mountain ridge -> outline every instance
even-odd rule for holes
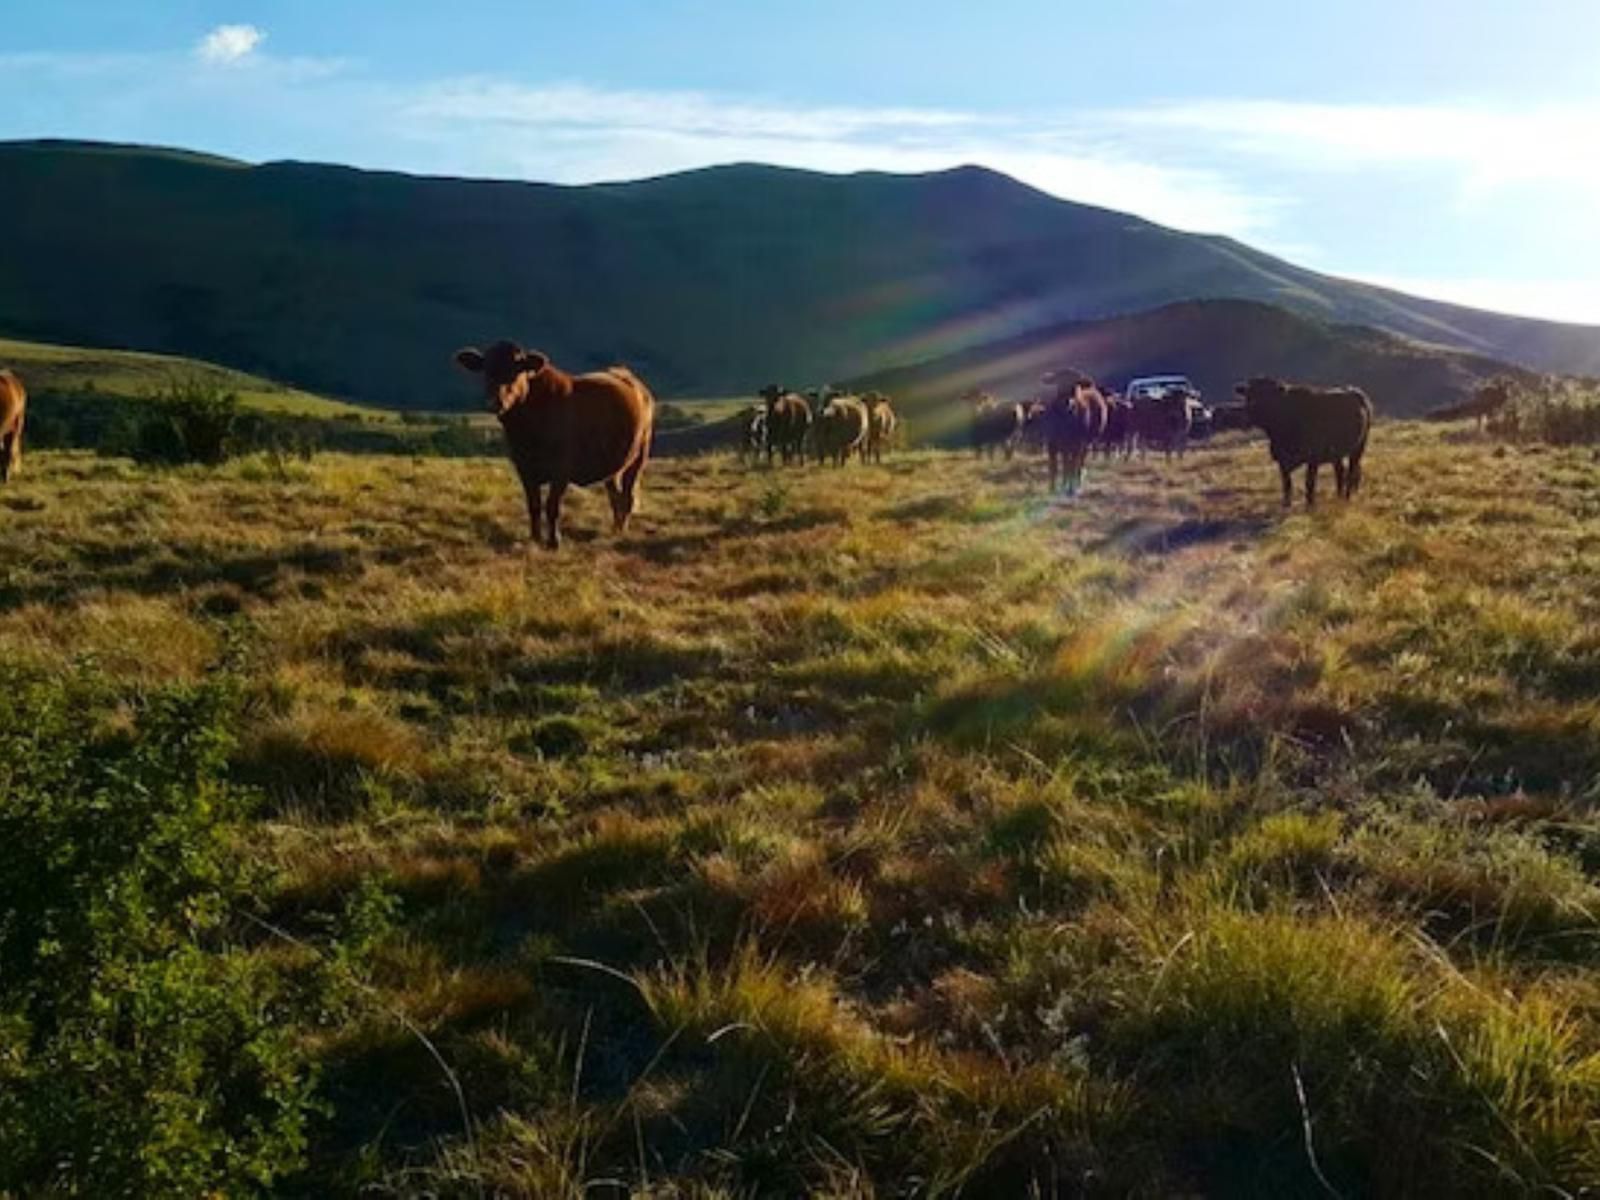
[[[38,142],[0,144],[0,228],[22,233],[0,248],[0,330],[16,336],[192,355],[340,396],[396,407],[439,408],[468,402],[448,360],[455,346],[510,335],[577,371],[628,360],[667,395],[744,393],[771,379],[841,379],[904,366],[1069,323],[1126,316],[1188,299],[1241,299],[1273,304],[1329,322],[1361,325],[1549,370],[1600,373],[1600,330],[1465,309],[1309,271],[1227,238],[1183,233],[1123,212],[1061,200],[979,166],[908,176],[876,171],[841,176],[751,163],[711,167],[635,181],[580,185],[458,179],[282,160],[253,166],[163,149]]]

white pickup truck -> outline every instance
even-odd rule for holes
[[[1190,417],[1189,438],[1205,438],[1211,431],[1213,411],[1202,402],[1201,393],[1187,376],[1173,374],[1139,377],[1130,381],[1124,392],[1124,397],[1136,406],[1143,402],[1163,402],[1182,397],[1187,401]]]

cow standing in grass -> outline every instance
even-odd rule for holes
[[[458,351],[454,359],[462,368],[481,377],[488,405],[502,423],[514,465],[524,487],[534,540],[542,540],[552,550],[559,548],[561,504],[567,487],[605,483],[617,533],[624,532],[636,503],[636,490],[648,459],[653,431],[654,396],[627,367],[616,366],[602,372],[573,376],[556,368],[542,352],[524,350],[514,342],[500,340],[483,351],[471,347]],[[541,490],[548,484],[549,491],[541,506]]]
[[[870,391],[861,398],[867,409],[869,424],[866,441],[862,454],[864,461],[868,459],[881,464],[883,450],[892,443],[898,424],[897,416],[888,397],[879,392]]]
[[[1006,459],[1010,460],[1023,430],[1025,415],[1021,405],[1003,402],[986,392],[974,391],[966,394],[962,400],[971,407],[970,441],[975,455],[992,457],[997,448],[1002,449]]]
[[[1068,385],[1061,385],[1055,397],[1043,403],[1039,419],[1042,423],[1049,462],[1050,489],[1053,493],[1057,488],[1058,473],[1069,494],[1075,496],[1082,486],[1085,464],[1090,450],[1103,436],[1107,422],[1108,410],[1104,397],[1092,381],[1080,379]]]
[[[759,461],[762,454],[767,449],[767,411],[764,405],[754,405],[745,411],[739,425],[739,454],[741,459],[754,463]]]
[[[804,464],[806,444],[813,420],[812,410],[803,396],[787,391],[779,385],[769,385],[760,392],[765,405],[765,426],[767,462],[770,467],[775,451],[786,465],[793,461]]]
[[[1291,506],[1291,472],[1299,466],[1306,466],[1306,507],[1314,506],[1318,469],[1325,462],[1333,465],[1339,497],[1348,499],[1354,496],[1362,480],[1362,462],[1373,418],[1372,404],[1364,392],[1354,387],[1324,388],[1290,384],[1276,379],[1259,377],[1235,386],[1250,423],[1267,433],[1271,455],[1280,470],[1283,507]]]
[[[5,483],[20,468],[26,404],[26,392],[19,377],[9,369],[0,369],[0,483]]]
[[[1176,389],[1169,389],[1161,393],[1135,398],[1130,416],[1132,431],[1137,439],[1141,459],[1150,450],[1163,451],[1169,461],[1175,452],[1181,458],[1187,449],[1193,417],[1190,395]]]
[[[849,394],[829,396],[817,418],[814,435],[818,461],[822,462],[830,459],[841,468],[853,452],[858,452],[865,460],[865,448],[870,426],[870,417],[867,407],[859,397]]]
[[[1106,405],[1107,417],[1104,431],[1098,443],[1098,447],[1105,458],[1120,457],[1126,460],[1131,456],[1134,438],[1131,403],[1114,392],[1103,393]]]

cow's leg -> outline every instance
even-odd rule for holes
[[[1312,460],[1306,464],[1306,504],[1308,508],[1314,507],[1316,490],[1317,477],[1321,463],[1316,460]]]
[[[560,519],[562,498],[568,485],[563,481],[553,481],[550,485],[545,505],[546,533],[545,546],[552,551],[560,547]]]
[[[1336,494],[1339,499],[1348,499],[1347,482],[1347,471],[1345,459],[1340,458],[1334,460],[1332,464],[1336,485]]]
[[[604,485],[613,515],[613,533],[621,533],[624,522],[622,514],[622,491],[619,478],[604,480]]]
[[[1286,509],[1290,508],[1292,503],[1292,490],[1291,469],[1288,465],[1279,464],[1282,489],[1282,507]]]
[[[14,433],[7,433],[0,436],[0,484],[7,483],[13,470],[13,459],[14,449],[18,440]]]
[[[623,473],[620,480],[621,510],[616,518],[615,531],[619,534],[626,531],[630,519],[637,507],[641,480],[649,460],[650,444],[648,438],[641,446],[635,460]]]
[[[1354,498],[1362,480],[1362,450],[1358,450],[1349,457],[1347,472],[1347,497]]]
[[[530,523],[531,537],[536,544],[542,540],[542,523],[541,482],[524,473],[522,480]]]

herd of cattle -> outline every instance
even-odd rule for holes
[[[1340,497],[1352,496],[1361,479],[1360,465],[1372,419],[1371,401],[1357,388],[1311,388],[1260,377],[1237,387],[1238,401],[1212,409],[1203,404],[1198,390],[1183,376],[1153,376],[1132,381],[1125,395],[1103,389],[1082,373],[1067,371],[1045,375],[1043,392],[1027,402],[1004,401],[977,389],[961,397],[969,415],[968,433],[971,450],[980,455],[1011,457],[1022,446],[1048,456],[1050,489],[1077,493],[1090,454],[1127,458],[1152,451],[1182,457],[1191,441],[1206,438],[1216,429],[1259,427],[1266,432],[1281,473],[1285,505],[1289,503],[1291,471],[1307,466],[1306,497],[1313,505],[1319,465],[1332,464]],[[748,409],[740,426],[740,451],[752,460],[844,464],[853,453],[864,462],[880,461],[899,424],[890,399],[875,390],[858,396],[827,388],[798,393],[773,385],[760,392],[762,403]]]
[[[1356,493],[1373,413],[1368,397],[1358,388],[1318,388],[1259,377],[1237,386],[1238,402],[1209,410],[1182,377],[1155,377],[1130,384],[1127,396],[1103,392],[1093,380],[1074,371],[1047,375],[1044,393],[1027,403],[1003,402],[984,392],[968,392],[970,445],[978,454],[1012,453],[1028,444],[1048,455],[1051,490],[1078,491],[1091,452],[1128,457],[1136,449],[1182,455],[1190,440],[1218,428],[1258,428],[1265,432],[1281,477],[1284,506],[1291,502],[1291,472],[1304,465],[1306,505],[1314,504],[1319,466],[1331,464],[1342,499]],[[510,456],[523,484],[533,536],[553,549],[559,546],[562,498],[569,486],[605,485],[617,533],[626,530],[654,437],[655,399],[647,385],[625,366],[574,376],[557,368],[546,355],[503,340],[483,350],[463,348],[454,362],[479,378],[488,408],[497,416],[506,435]],[[857,396],[821,389],[802,395],[769,385],[742,425],[743,448],[753,456],[803,463],[809,459],[843,466],[852,455],[880,463],[900,424],[889,398],[876,391]],[[19,467],[27,395],[17,374],[0,368],[0,484]]]

